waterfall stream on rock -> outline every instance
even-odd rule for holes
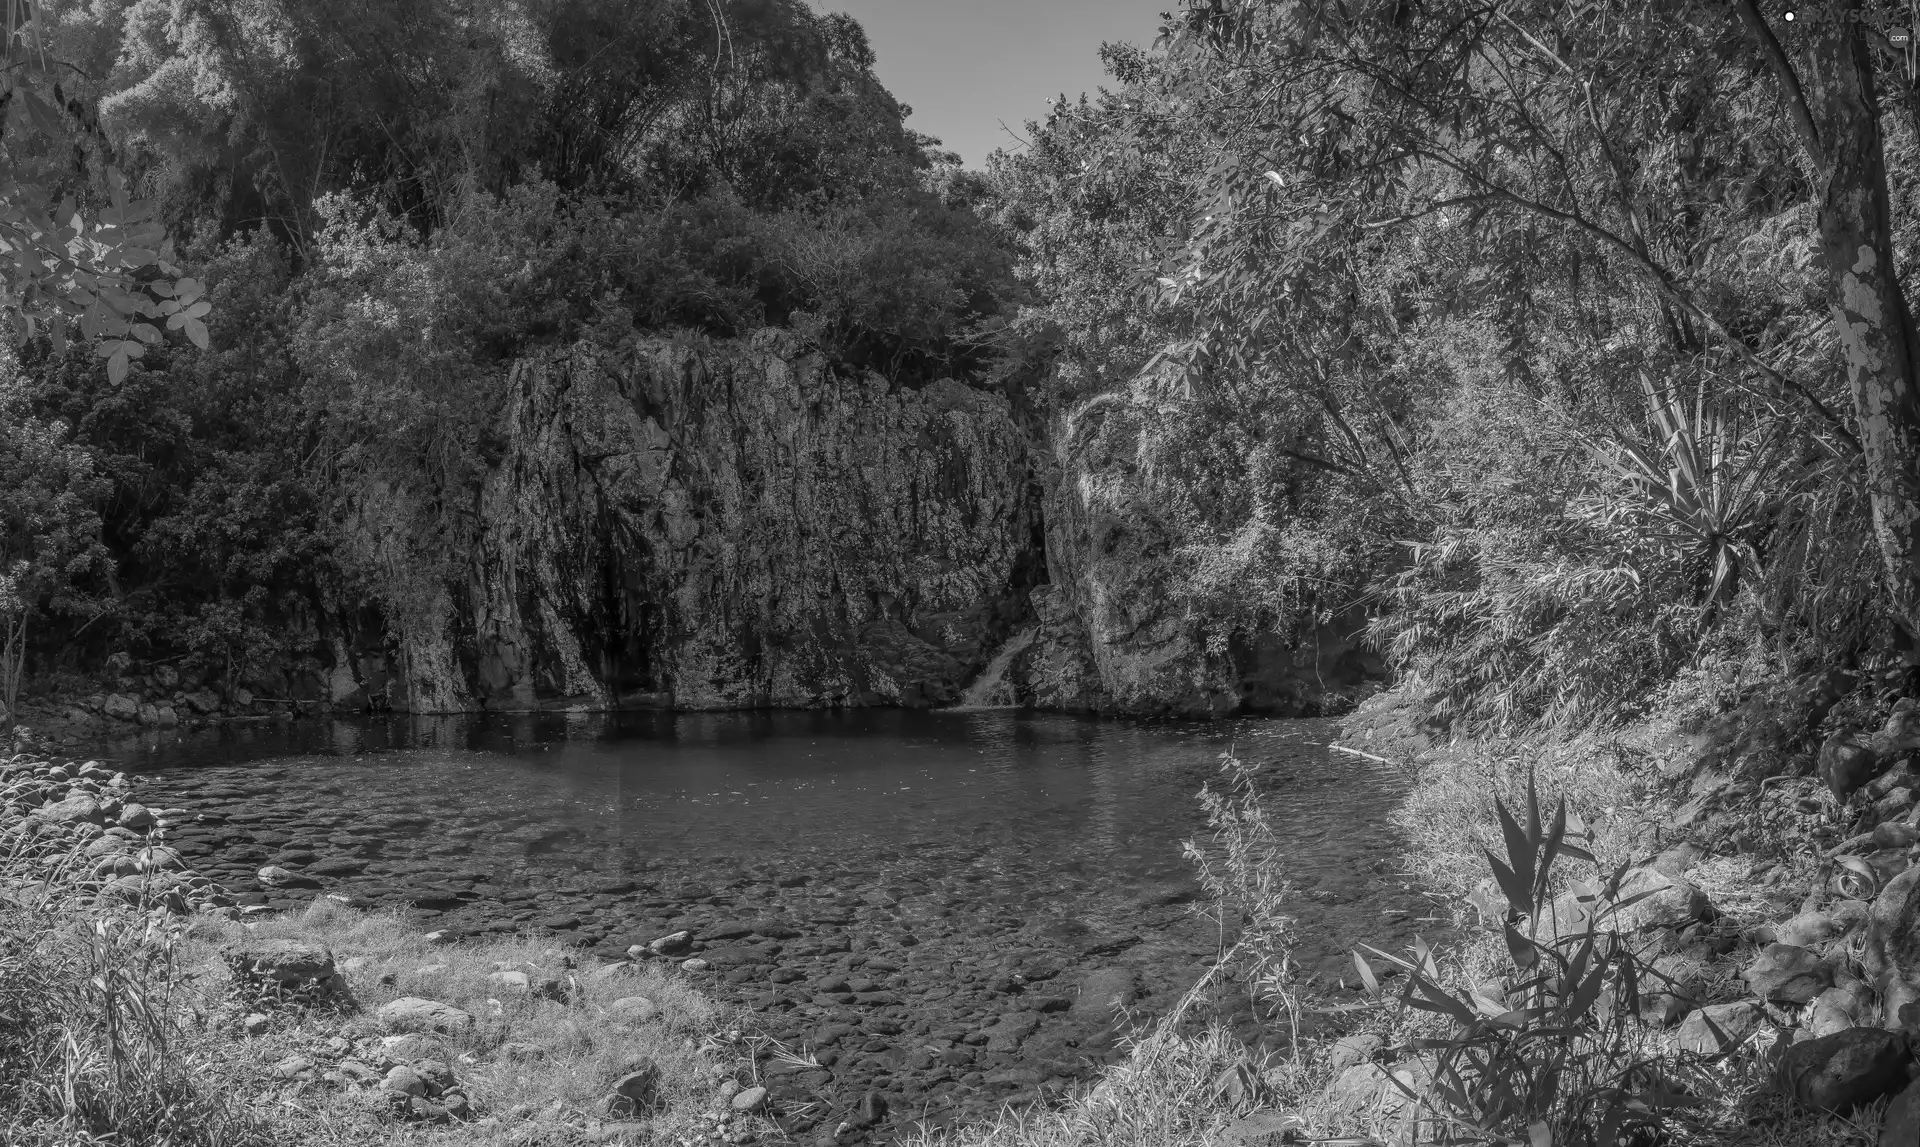
[[[963,692],[958,708],[969,709],[1010,707],[1017,704],[1014,688],[1007,675],[1013,661],[1032,644],[1038,628],[1030,626],[1015,634],[1004,644],[981,673]]]

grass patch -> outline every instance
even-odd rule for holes
[[[453,1035],[413,1035],[398,1049],[410,1058],[432,1058],[448,1063],[484,1121],[468,1126],[461,1137],[471,1141],[570,1142],[574,1130],[608,1119],[604,1102],[615,1081],[645,1062],[657,1070],[661,1110],[646,1120],[648,1141],[674,1142],[706,1137],[718,1124],[711,1114],[719,1085],[734,1072],[727,1062],[738,1036],[740,1015],[715,1003],[678,977],[652,966],[601,972],[572,965],[571,953],[530,936],[486,944],[434,945],[396,914],[363,913],[321,898],[306,912],[249,924],[210,917],[196,921],[187,944],[187,962],[209,981],[226,977],[221,952],[247,940],[286,939],[327,944],[343,968],[358,1010],[352,1013],[272,1012],[264,1034],[243,1041],[247,1059],[262,1073],[292,1057],[355,1058],[377,1068],[384,1030],[374,1016],[381,1005],[404,996],[422,997],[452,1005],[475,1017],[472,1029]],[[408,1141],[425,1130],[397,1127],[376,1118],[362,1094],[317,1080],[264,1081],[278,1105],[309,1110],[318,1129],[356,1138],[377,1132],[390,1142]],[[532,985],[555,980],[565,995],[557,1000],[488,980],[503,971],[522,971]],[[652,1003],[651,1017],[636,1022],[609,1007],[638,996]],[[238,1032],[246,1006],[228,1003],[219,1022]],[[344,1055],[331,1040],[347,1040],[354,1048]],[[748,1118],[738,1117],[732,1130],[750,1130]]]

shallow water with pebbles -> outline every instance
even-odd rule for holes
[[[102,747],[116,765],[138,774],[140,799],[197,813],[173,835],[187,859],[245,901],[296,908],[321,891],[409,911],[454,934],[539,928],[610,957],[672,931],[691,930],[709,991],[754,1006],[768,1032],[817,1054],[822,1066],[774,1074],[775,1098],[822,1100],[804,1119],[834,1119],[874,1092],[895,1114],[973,1114],[994,1102],[1047,1095],[1116,1056],[1126,1026],[1171,1004],[1216,951],[1218,927],[1197,913],[1198,886],[1180,843],[1207,830],[1197,794],[1230,749],[1256,766],[1296,893],[1303,967],[1329,981],[1343,975],[1354,942],[1396,947],[1410,937],[1424,904],[1393,872],[1399,845],[1386,821],[1406,782],[1392,767],[1330,752],[1331,721],[1146,724],[994,710],[934,712],[869,711],[584,715],[309,722],[151,736]],[[255,874],[268,865],[292,874],[296,886],[262,886]],[[1258,1020],[1239,1015],[1245,1036],[1259,1038]]]

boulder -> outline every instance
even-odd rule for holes
[[[661,1100],[658,1091],[660,1071],[650,1060],[642,1059],[628,1065],[627,1070],[614,1084],[607,1102],[608,1114],[618,1118],[628,1117],[657,1108]]]
[[[145,806],[137,803],[127,803],[121,808],[117,820],[122,827],[135,830],[150,828],[158,821],[155,814]]]
[[[1871,739],[1870,746],[1877,755],[1889,761],[1920,751],[1920,707],[1914,707],[1892,713],[1883,726]]]
[[[376,1013],[379,1020],[391,1030],[406,1032],[431,1032],[445,1034],[457,1034],[471,1028],[475,1022],[471,1014],[442,1002],[418,997],[402,997],[381,1006]]]
[[[1661,1028],[1671,1027],[1685,1018],[1693,1008],[1691,1002],[1674,993],[1653,993],[1641,996],[1639,1017],[1645,1022]]]
[[[165,870],[169,871],[182,869],[186,866],[184,860],[178,852],[170,847],[155,845],[141,850],[133,855],[141,871]]]
[[[1920,868],[1911,868],[1894,877],[1881,890],[1868,911],[1864,940],[1859,960],[1882,998],[1884,1016],[1891,1027],[1903,1005],[1920,997],[1920,909]]]
[[[1801,912],[1771,929],[1775,941],[1792,946],[1811,949],[1843,934],[1847,929],[1844,923],[1829,912],[1810,909]]]
[[[1336,1077],[1352,1066],[1368,1062],[1385,1046],[1382,1037],[1373,1033],[1354,1033],[1337,1039],[1328,1053],[1328,1070]]]
[[[1432,1082],[1431,1066],[1423,1060],[1414,1059],[1389,1067],[1373,1063],[1357,1064],[1346,1069],[1327,1087],[1326,1098],[1340,1111],[1351,1114],[1369,1114],[1391,1120],[1414,1111],[1418,1105],[1406,1092],[1423,1093]]]
[[[1850,795],[1883,773],[1891,762],[1883,760],[1857,733],[1842,732],[1824,742],[1818,753],[1818,774],[1839,801],[1844,803]]]
[[[102,856],[91,868],[90,872],[95,878],[109,880],[120,877],[136,875],[141,871],[133,857],[123,854]]]
[[[279,888],[318,887],[318,882],[308,877],[302,876],[278,866],[264,866],[257,871],[256,876],[260,884],[269,888]]]
[[[1811,1107],[1842,1114],[1905,1088],[1909,1081],[1910,1049],[1906,1035],[1877,1028],[1854,1027],[1787,1047],[1775,1071],[1779,1089]]]
[[[1617,926],[1625,930],[1644,931],[1680,928],[1712,917],[1712,907],[1704,893],[1684,880],[1650,867],[1635,868],[1625,876],[1620,887],[1620,901],[1634,900],[1618,911],[1615,918]]]
[[[408,1065],[396,1065],[387,1074],[383,1083],[384,1089],[401,1095],[423,1097],[428,1096],[428,1087],[421,1075]]]
[[[140,704],[138,699],[130,695],[122,693],[107,695],[102,705],[102,712],[107,716],[117,720],[132,722],[139,718]]]
[[[606,1007],[607,1016],[616,1022],[625,1025],[637,1025],[646,1023],[659,1015],[659,1008],[651,999],[641,996],[632,996],[615,1000]]]
[[[1858,1026],[1866,1009],[1867,1002],[1862,991],[1851,985],[1833,987],[1824,991],[1813,1000],[1801,1020],[1801,1030],[1807,1038],[1819,1038]]]
[[[43,805],[32,814],[33,818],[47,824],[71,826],[83,823],[97,825],[105,823],[106,816],[99,802],[93,797],[81,792],[72,792],[59,802]]]
[[[683,930],[654,939],[647,944],[647,950],[657,955],[673,956],[686,951],[690,946],[692,939],[691,933]]]
[[[255,983],[269,983],[287,987],[333,979],[337,971],[333,953],[323,946],[287,939],[248,941],[227,949],[224,956],[236,976]]]
[[[1834,983],[1834,966],[1811,950],[1784,943],[1775,943],[1766,947],[1742,974],[1756,996],[1771,1003],[1801,1005],[1808,1003]]]
[[[1543,944],[1556,944],[1576,942],[1593,929],[1593,901],[1569,892],[1552,900],[1533,922],[1533,938]]]
[[[1889,821],[1875,826],[1869,843],[1876,849],[1904,849],[1920,841],[1920,827],[1900,821]]]
[[[1908,1085],[1891,1101],[1885,1113],[1878,1141],[1878,1147],[1920,1147],[1920,1081]]]
[[[1703,1055],[1715,1055],[1730,1051],[1744,1041],[1757,1028],[1761,1015],[1760,1009],[1749,1000],[1703,1007],[1689,1014],[1681,1024],[1677,1034],[1677,1044],[1682,1051]]]
[[[448,1064],[438,1059],[426,1058],[414,1062],[412,1066],[414,1070],[426,1085],[428,1097],[437,1098],[447,1092],[453,1091],[457,1086],[457,1082],[451,1069]]]

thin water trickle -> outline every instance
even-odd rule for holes
[[[964,690],[957,710],[968,711],[989,708],[1007,708],[1018,705],[1015,691],[1007,675],[1015,659],[1029,648],[1038,632],[1037,628],[1030,626],[1012,636],[1000,649],[977,678]]]

